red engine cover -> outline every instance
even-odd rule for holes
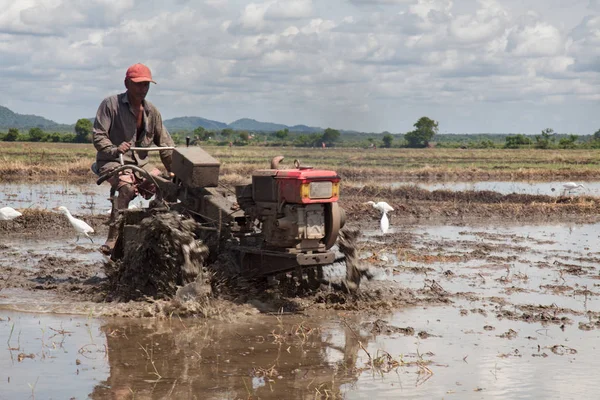
[[[278,185],[278,192],[280,201],[290,203],[302,204],[319,203],[327,203],[339,201],[339,184],[340,178],[335,171],[312,169],[304,169],[293,169],[277,170],[275,176],[276,181]],[[309,185],[314,182],[332,182],[331,197],[326,197],[312,198],[306,193],[310,189],[305,187],[304,196],[302,190],[305,184]]]

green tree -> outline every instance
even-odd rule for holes
[[[196,127],[193,132],[195,140],[200,141],[205,141],[209,139],[211,134],[211,132],[206,130],[204,127],[200,126]]]
[[[77,121],[75,127],[75,142],[80,143],[87,143],[91,142],[92,138],[93,127],[92,123],[89,119],[83,118]]]
[[[33,142],[40,142],[45,140],[46,139],[46,135],[41,128],[37,127],[33,128],[31,128],[28,133],[29,133],[29,140]]]
[[[227,140],[231,137],[234,133],[233,129],[229,128],[226,128],[221,130],[221,136]]]
[[[61,142],[70,143],[76,142],[76,135],[73,133],[68,133],[61,136]]]
[[[246,131],[241,131],[240,133],[239,131],[239,136],[240,140],[244,143],[247,143],[249,140],[249,136],[250,136],[248,132]]]
[[[385,133],[382,139],[384,148],[390,148],[392,144],[393,138],[393,136],[389,133]]]
[[[322,140],[327,146],[331,146],[333,144],[338,140],[340,136],[340,132],[337,130],[331,128],[327,128],[323,133],[322,138]]]
[[[596,140],[600,140],[600,129],[596,131],[593,135],[593,139]]]
[[[60,142],[62,138],[61,139],[61,134],[57,132],[55,132],[48,135],[48,140],[52,142]]]
[[[416,129],[405,134],[405,138],[408,143],[408,147],[414,148],[418,148],[427,147],[429,143],[433,137],[438,131],[438,122],[435,121],[427,117],[422,117],[413,125]]]
[[[285,140],[288,136],[289,134],[289,130],[290,129],[286,128],[282,130],[280,130],[275,132],[275,137],[276,137],[281,140]]]
[[[531,145],[531,139],[522,134],[518,134],[516,135],[510,135],[505,138],[505,143],[504,147],[508,149],[516,149],[521,147],[522,146],[527,145]]]
[[[542,130],[541,135],[537,135],[535,136],[536,142],[536,146],[535,144],[535,148],[546,149],[552,146],[551,145],[555,140],[554,133],[553,129],[549,128],[545,128],[547,129]]]
[[[567,137],[561,138],[559,141],[559,146],[562,148],[566,149],[570,148],[574,148],[576,147],[575,143],[576,139],[577,141],[578,135],[571,134]]]
[[[19,130],[16,128],[10,128],[4,138],[4,141],[8,141],[13,142],[17,140],[19,136]]]

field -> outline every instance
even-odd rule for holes
[[[297,159],[304,165],[337,170],[343,182],[340,204],[347,212],[348,225],[362,230],[358,248],[361,263],[373,274],[372,280],[363,279],[359,293],[351,296],[328,288],[299,295],[248,287],[241,293],[194,302],[149,299],[124,303],[109,302],[102,288],[105,259],[96,251],[106,232],[106,187],[97,187],[89,167],[95,157],[92,145],[3,143],[0,155],[0,206],[11,205],[23,212],[22,218],[0,222],[0,342],[8,344],[0,352],[0,398],[69,398],[118,399],[175,398],[290,399],[435,398],[586,398],[599,389],[594,372],[600,365],[595,355],[600,331],[600,253],[596,247],[600,228],[599,164],[597,151],[574,150],[326,149],[207,147],[207,151],[221,161],[221,183],[227,185],[245,182],[253,170],[268,167],[271,156],[285,155],[284,168]],[[67,202],[73,213],[97,229],[93,241],[76,241],[65,218],[50,209]],[[384,235],[379,230],[380,213],[365,203],[369,200],[389,202],[395,209],[390,215],[391,231]],[[585,189],[568,193],[561,186],[566,181],[584,181]],[[341,272],[334,265],[328,273],[333,276]]]
[[[475,149],[471,150],[453,149],[368,149],[329,148],[325,149],[251,147],[204,147],[207,151],[222,162],[222,174],[229,179],[246,177],[256,168],[268,168],[269,162],[273,156],[282,155],[286,157],[283,165],[291,166],[294,159],[299,159],[301,163],[317,167],[335,169],[347,182],[364,181],[384,182],[391,180],[427,179],[444,180],[488,180],[492,179],[515,180],[594,180],[600,171],[600,158],[597,150],[499,150]],[[73,179],[94,178],[89,168],[95,157],[95,151],[92,144],[23,143],[3,142],[0,157],[0,180],[12,180],[27,177],[31,179]]]

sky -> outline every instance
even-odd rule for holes
[[[148,99],[158,107],[164,119],[186,116],[196,116],[229,123],[241,117],[290,125],[296,124],[371,132],[405,133],[424,115],[439,122],[439,133],[515,133],[538,134],[546,127],[560,133],[591,134],[600,128],[600,0],[279,0],[257,1],[233,0],[86,0],[0,0],[0,104],[18,113],[40,115],[61,123],[74,123],[77,119],[94,116],[102,98],[125,91],[123,81],[127,67],[139,61],[149,66],[158,85],[152,85]]]

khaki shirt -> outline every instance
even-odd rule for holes
[[[142,118],[143,128],[139,138],[137,135],[136,118],[125,92],[120,94],[108,97],[102,101],[97,112],[93,128],[93,143],[97,151],[97,165],[99,169],[108,162],[119,162],[119,154],[116,147],[125,141],[137,147],[148,147],[153,144],[157,146],[175,146],[173,141],[163,124],[161,115],[155,106],[146,100],[143,101],[144,112]],[[141,167],[148,163],[148,152],[136,152],[128,151],[123,156],[124,162],[135,164]],[[160,157],[163,163],[171,158],[172,150],[160,151]]]

